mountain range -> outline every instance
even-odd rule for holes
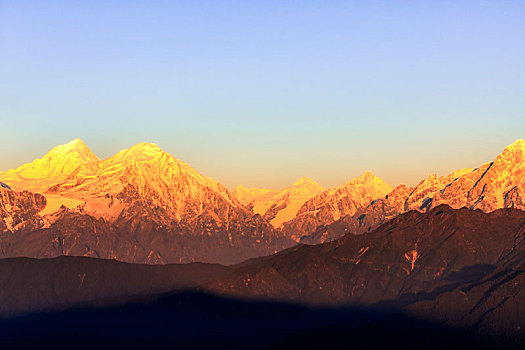
[[[82,255],[145,263],[158,263],[204,261],[229,263],[243,260],[249,257],[270,254],[293,244],[261,217],[255,215],[235,198],[225,187],[163,151],[156,144],[140,143],[105,160],[98,160],[82,141],[77,139],[65,145],[57,146],[42,158],[18,168],[0,174],[0,178],[13,189],[2,188],[2,221],[3,233],[0,237],[3,256],[22,256],[45,257],[61,255]],[[62,165],[63,159],[74,166]],[[27,191],[38,191],[42,194]]]
[[[279,190],[237,187],[231,191],[216,181],[199,173],[190,166],[167,153],[153,143],[139,143],[104,160],[99,159],[79,138],[66,144],[55,147],[41,158],[17,168],[0,173],[0,256],[5,257],[19,256],[48,257],[63,255],[91,256],[141,263],[181,263],[197,261],[231,264],[253,257],[268,255],[295,245],[299,242],[313,244],[328,242],[349,233],[358,234],[366,233],[401,214],[413,210],[425,212],[443,203],[455,208],[481,209],[487,213],[502,208],[525,209],[525,141],[518,140],[504,149],[494,160],[475,169],[462,169],[441,177],[431,175],[412,188],[402,185],[392,187],[368,171],[338,187],[325,189],[311,179],[302,178],[291,186]]]
[[[244,348],[248,344],[256,348],[336,347],[343,343],[360,348],[429,349],[500,348],[521,349],[525,343],[524,315],[525,249],[525,211],[509,208],[486,213],[480,210],[454,209],[446,205],[440,205],[425,212],[411,211],[400,215],[367,234],[345,236],[332,242],[316,245],[299,245],[270,256],[251,259],[231,266],[198,263],[179,265],[140,265],[82,257],[61,257],[50,259],[13,258],[0,260],[0,344],[64,347],[69,346],[72,339],[82,339],[82,344],[121,344],[128,341],[130,345],[174,344],[185,348],[212,347]]]
[[[79,139],[53,148],[42,158],[0,174],[0,345],[71,346],[66,340],[81,339],[84,345],[94,347],[100,342],[118,347],[128,340],[129,346],[177,344],[182,347],[331,347],[342,341],[360,348],[388,347],[393,348],[522,348],[525,343],[524,275],[525,243],[525,141],[519,140],[505,148],[493,161],[444,176],[431,175],[414,186],[390,186],[369,171],[334,188],[324,188],[307,177],[283,189],[236,188],[232,191],[151,143],[139,143],[106,159],[100,159]]]

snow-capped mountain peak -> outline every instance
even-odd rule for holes
[[[115,155],[99,162],[85,164],[79,167],[67,178],[47,191],[48,195],[58,195],[62,198],[71,198],[84,203],[83,210],[97,217],[103,217],[109,220],[114,220],[125,211],[134,206],[160,208],[164,211],[162,215],[165,220],[180,220],[185,217],[194,217],[213,210],[212,206],[227,206],[246,213],[244,206],[236,200],[226,188],[212,179],[201,174],[187,164],[172,156],[153,143],[139,143],[127,149],[122,150]],[[224,219],[215,218],[220,221]]]
[[[142,142],[134,145],[131,147],[123,150],[119,152],[111,158],[116,160],[127,161],[142,161],[155,160],[160,158],[165,155],[167,155],[157,144],[153,143]]]
[[[82,140],[77,138],[65,144],[59,145],[53,148],[41,158],[25,164],[15,169],[0,173],[0,179],[16,190],[29,190],[35,192],[42,192],[54,184],[59,182],[71,174],[82,165],[101,161],[86,145]]]
[[[83,141],[77,138],[65,144],[59,145],[53,148],[41,158],[37,159],[30,163],[25,164],[18,168],[9,171],[20,175],[20,177],[31,179],[41,179],[65,175],[69,175],[80,165],[92,162],[96,162],[100,160],[85,144]]]

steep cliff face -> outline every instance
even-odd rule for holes
[[[467,169],[458,170],[453,172],[447,176],[443,176],[439,177],[435,174],[433,174],[418,183],[407,196],[403,207],[403,211],[413,210],[417,210],[421,211],[429,209],[432,205],[432,199],[436,194],[463,176],[473,171],[473,169],[465,168]]]
[[[501,208],[511,207],[524,209],[522,201],[525,185],[525,140],[518,140],[507,147],[503,151],[493,162],[484,164],[476,169],[465,169],[453,172],[446,177],[438,178],[434,175],[422,181],[406,199],[404,210],[418,210],[422,211],[441,204],[447,204],[454,208],[466,207],[472,209],[479,209],[488,212]]]
[[[17,192],[2,186],[0,189],[0,232],[11,233],[20,230],[25,230],[40,226],[42,223],[42,218],[38,213],[45,207],[46,203],[45,197],[39,194],[34,194],[26,191],[22,192]]]
[[[369,172],[365,172],[364,174],[350,181],[339,187],[326,190],[316,196],[305,202],[299,210],[295,218],[285,223],[282,230],[288,235],[295,240],[299,240],[303,235],[308,235],[314,232],[317,227],[334,222],[347,215],[354,215],[359,208],[365,207],[375,200],[383,197],[392,190],[391,186],[385,183],[379,178]]]
[[[499,208],[506,208],[511,207],[524,210],[523,200],[525,192],[525,140],[519,140],[508,146],[492,163],[484,164],[478,169],[470,173],[460,177],[455,181],[449,184],[434,196],[433,205],[438,205],[442,203],[448,204],[455,208],[464,206],[473,209],[480,209],[486,212],[490,212]]]

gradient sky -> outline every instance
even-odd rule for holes
[[[475,167],[494,158],[505,146],[525,136],[525,1],[514,1],[178,1],[0,1],[0,171],[15,167],[41,156],[52,147],[80,136],[101,159],[141,141],[155,142],[166,151],[227,186],[284,187],[307,175],[325,186],[336,186],[368,170],[392,184],[412,184],[432,173],[443,175],[458,168]]]

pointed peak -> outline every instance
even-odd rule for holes
[[[69,175],[81,165],[90,163],[99,162],[100,160],[86,145],[81,139],[77,138],[65,144],[58,145],[54,147],[41,158],[25,164],[18,168],[10,170],[11,173],[14,173],[26,179],[39,179],[52,178]]]
[[[385,182],[380,178],[376,176],[370,171],[366,171],[358,177],[354,178],[341,186],[340,188],[344,187],[375,188],[382,189],[387,192],[387,193],[393,189],[393,187]]]
[[[146,142],[142,142],[136,144],[129,148],[132,149],[136,150],[143,149],[148,149],[161,150],[159,146],[155,143]]]
[[[518,139],[513,143],[505,148],[501,154],[497,157],[495,161],[498,162],[502,161],[506,162],[510,162],[515,164],[523,162],[525,158],[525,141],[522,139]]]
[[[233,190],[234,191],[242,191],[244,190],[245,191],[249,189],[242,185],[238,185],[234,187]]]
[[[317,182],[307,177],[302,177],[294,183],[294,186],[307,184],[311,184],[318,185]]]
[[[131,150],[129,151],[146,153],[151,155],[156,154],[167,154],[167,152],[166,152],[159,147],[156,143],[143,142],[134,145],[129,149]]]
[[[79,138],[76,138],[66,144],[69,145],[76,146],[87,147],[85,143]]]
[[[141,142],[121,151],[111,158],[118,160],[133,160],[138,161],[158,159],[164,155],[170,155],[165,152],[155,143]]]
[[[81,163],[88,163],[100,161],[100,160],[79,137],[67,143],[56,146],[49,151],[41,160],[47,161],[60,162],[70,161],[74,163],[79,163],[77,165]]]
[[[87,151],[91,152],[88,147],[80,138],[76,138],[64,144],[58,145],[52,148],[48,153],[55,152],[65,153],[73,151],[84,151],[89,150]]]
[[[357,177],[356,177],[349,181],[349,183],[366,183],[379,182],[383,182],[383,180],[376,176],[370,171],[365,171],[364,173]]]
[[[525,140],[521,139],[517,139],[517,140],[505,148],[505,150],[518,150],[525,151]]]
[[[153,143],[146,142],[142,142],[134,145],[127,149],[130,153],[137,153],[146,154],[151,156],[154,155],[163,154],[165,153],[157,144]]]
[[[371,171],[366,171],[361,175],[360,174],[359,178],[366,179],[372,179],[376,177]]]

